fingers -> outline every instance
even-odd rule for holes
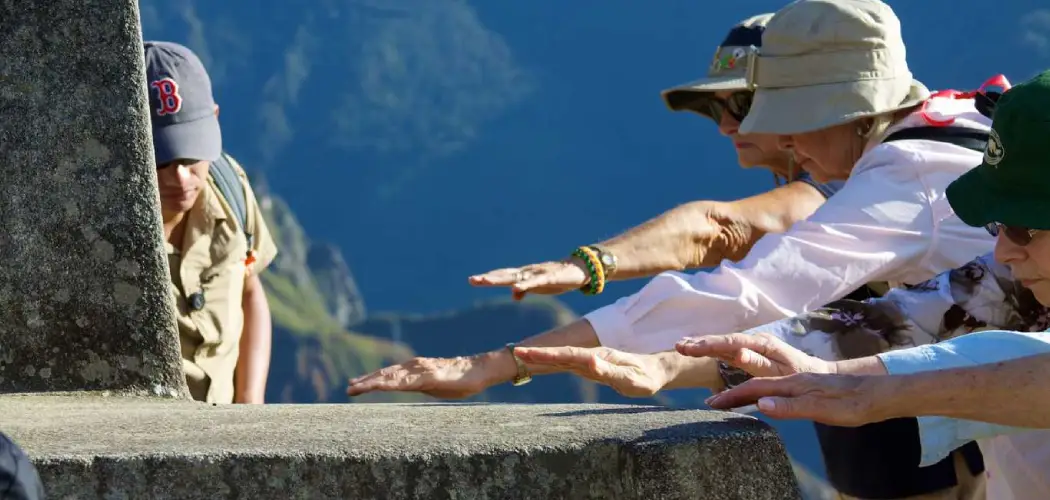
[[[514,268],[506,268],[494,270],[489,272],[468,277],[468,281],[473,285],[478,286],[507,286],[517,283],[522,269],[516,267]]]
[[[675,348],[682,354],[696,357],[726,355],[730,355],[741,349],[749,349],[761,353],[767,350],[771,337],[764,334],[754,334],[735,333],[722,335],[708,335],[683,339],[676,344]]]
[[[599,350],[594,348],[564,347],[538,348],[516,347],[515,352],[526,363],[558,368],[563,371],[569,371],[583,377],[605,383],[609,383],[617,374],[616,367],[597,355]]]
[[[736,368],[743,370],[756,377],[769,377],[781,375],[782,373],[777,363],[767,357],[757,353],[749,349],[740,349],[732,356],[719,359]]]
[[[686,338],[678,342],[675,347],[680,354],[698,357],[708,356],[715,357],[738,358],[740,351],[747,350],[776,361],[785,361],[798,350],[774,336],[764,333],[751,334],[739,333],[721,335],[710,335],[699,337]],[[797,354],[803,354],[799,350]]]
[[[597,357],[594,349],[573,347],[534,348],[516,347],[515,352],[524,362],[534,365],[540,365],[560,371],[567,371],[592,380],[603,382],[606,375],[603,366],[605,362]]]
[[[586,273],[577,266],[564,262],[544,262],[546,263],[532,264],[518,268],[509,268],[499,269],[482,274],[471,276],[468,281],[475,286],[511,286],[514,299],[519,300],[529,293],[555,294],[565,292],[584,285],[587,279]]]
[[[535,288],[535,284],[529,283],[534,280],[534,271],[528,271],[527,268],[504,268],[491,271],[483,274],[471,276],[467,279],[472,286],[487,287],[501,287],[510,286],[513,300],[518,301],[523,300],[529,290]],[[522,280],[523,277],[528,279]]]
[[[806,394],[797,396],[771,396],[758,398],[757,405],[759,411],[770,417],[780,419],[801,419],[821,421],[828,423],[835,423],[841,425],[846,422],[839,420],[832,422],[824,419],[843,413],[835,409],[842,406],[842,402],[838,400],[829,400],[813,394]]]
[[[417,391],[423,388],[424,376],[424,369],[417,361],[413,360],[402,364],[389,366],[362,376],[357,377],[348,381],[347,396],[355,396],[374,391]]]
[[[707,399],[705,403],[716,409],[728,409],[755,404],[762,398],[777,396],[784,396],[788,397],[801,395],[804,390],[803,383],[795,376],[782,377],[758,378],[749,380],[740,385],[717,394]]]

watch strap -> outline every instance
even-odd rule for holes
[[[603,246],[597,245],[589,245],[588,247],[597,254],[600,263],[603,269],[603,273],[607,281],[617,271],[617,258],[613,253]]]
[[[515,343],[507,343],[505,347],[509,352],[516,365],[517,371],[516,375],[512,380],[512,384],[515,386],[520,386],[529,383],[532,378],[527,366],[514,352]]]

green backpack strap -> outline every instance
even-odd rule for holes
[[[248,230],[249,224],[247,210],[247,200],[245,191],[240,182],[238,172],[232,164],[233,160],[224,151],[217,160],[211,163],[209,173],[220,194],[226,201],[233,211],[247,240],[249,258],[252,252],[253,243],[253,234]]]

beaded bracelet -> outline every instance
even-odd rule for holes
[[[581,292],[587,295],[595,295],[599,294],[603,291],[605,283],[604,272],[597,255],[593,250],[585,247],[579,247],[572,252],[572,255],[581,259],[586,265],[590,279],[590,284],[580,288]]]

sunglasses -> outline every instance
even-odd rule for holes
[[[684,109],[695,112],[711,119],[717,124],[721,124],[723,113],[727,113],[738,122],[742,122],[750,110],[753,101],[754,91],[738,91],[723,99],[710,94],[695,100]]]
[[[985,228],[992,236],[998,236],[1000,232],[1006,236],[1011,242],[1019,246],[1025,246],[1029,244],[1038,230],[1032,230],[1025,227],[1005,225],[997,222],[993,222],[986,225]]]

